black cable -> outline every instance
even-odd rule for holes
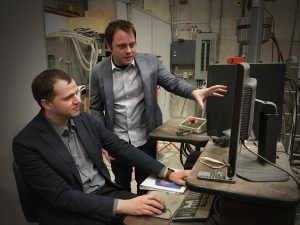
[[[291,177],[295,181],[298,186],[299,188],[300,186],[300,184],[293,174],[292,174],[286,170],[269,161],[269,160],[260,155],[256,153],[251,150],[246,146],[244,141],[242,141],[242,143],[243,147],[249,151],[251,153],[262,159],[266,162],[275,167],[281,170]]]
[[[292,108],[291,117],[292,124],[291,129],[291,148],[290,150],[291,154],[290,161],[294,160],[293,159],[294,147],[296,134],[297,128],[297,107],[298,103],[297,102],[297,82],[293,79],[289,77],[287,77],[289,84],[291,87],[292,91],[294,91],[294,97],[291,93],[292,98],[290,99],[292,103],[292,105],[291,110]],[[294,119],[294,115],[295,117],[295,122]]]
[[[295,148],[295,152],[293,153],[298,153],[298,151],[300,144],[298,140],[297,143],[297,147]],[[294,156],[293,156],[294,158],[296,157]]]
[[[221,198],[217,196],[216,196],[213,203],[213,208],[212,208],[213,210],[208,219],[210,223],[216,225],[220,224],[220,219],[221,215],[220,217],[221,208],[220,203],[221,205]]]
[[[264,10],[271,16],[272,20],[272,33],[275,34],[275,20],[273,16],[270,12],[271,11],[267,10],[267,9],[264,5]],[[273,47],[274,42],[273,40],[272,45],[272,63],[273,61],[273,53],[274,45]]]
[[[171,219],[173,215],[172,211],[168,208],[165,209],[166,211],[162,213],[168,213],[167,219],[170,220]]]
[[[174,7],[174,3],[175,4],[172,0],[168,3],[170,3],[170,8],[169,6],[170,12],[170,17],[171,31],[171,40],[173,43],[174,39],[174,26],[173,21],[174,23],[173,18],[174,20],[173,15],[174,17],[172,7]]]
[[[184,164],[183,161],[183,147],[184,149],[183,145],[185,144],[181,143],[180,148],[180,161],[183,167]]]
[[[191,152],[195,151],[191,146],[190,144],[186,143],[181,143],[180,148],[180,161],[183,166],[184,166],[183,157],[183,156],[187,159]]]
[[[266,7],[264,5],[264,10],[271,16],[272,20],[272,30],[270,35],[270,39],[271,38],[273,42],[272,43],[272,63],[273,61],[273,44],[275,44],[277,51],[278,62],[284,62],[284,58],[281,50],[279,44],[275,35],[275,21],[274,17]]]
[[[294,99],[292,93],[293,89],[292,91],[289,91],[290,97],[289,101],[290,103],[289,107],[290,111],[290,120],[287,120],[288,124],[290,121],[289,130],[290,135],[291,145],[294,141],[294,138],[293,140],[294,134],[293,136],[294,128],[294,121],[293,119],[294,115],[293,117],[294,111]],[[291,151],[291,154],[292,152],[293,147],[290,147]],[[290,85],[292,86],[292,85],[289,80]]]
[[[290,91],[289,89],[289,98],[287,102],[285,99],[284,104],[288,110],[290,117],[289,116],[290,119],[287,118],[288,114],[283,113],[283,116],[285,128],[285,133],[281,133],[282,137],[281,139],[283,143],[284,142],[286,134],[290,133],[290,142],[292,146],[288,149],[286,149],[287,153],[289,149],[293,149],[291,151],[291,156],[293,153],[292,154],[294,147],[293,147],[295,140],[296,131],[295,126],[297,119],[298,118],[293,119],[296,112],[296,116],[297,114],[297,85],[295,80],[288,76],[286,76],[286,80],[285,81],[290,85],[291,89]],[[293,157],[289,158],[292,159],[292,158]],[[295,92],[295,96],[294,94]]]
[[[289,124],[289,122],[287,118],[287,116],[284,112],[283,114],[285,129],[285,133],[281,134],[285,136],[289,131],[290,133],[290,128],[291,128]],[[288,113],[289,111],[291,115],[292,114],[292,110],[291,108],[290,101],[286,101],[284,98],[284,104],[288,110]]]
[[[284,59],[280,48],[276,37],[275,37],[274,33],[271,32],[270,37],[275,45],[277,50],[277,61],[280,62],[284,62]]]

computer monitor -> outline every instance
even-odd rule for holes
[[[250,135],[252,128],[256,90],[256,80],[249,77],[250,67],[248,63],[241,63],[237,64],[230,64],[223,65],[219,64],[213,65],[209,68],[207,82],[209,87],[216,84],[222,84],[227,85],[227,93],[223,98],[209,97],[207,100],[207,121],[208,127],[207,131],[208,135],[220,135],[225,130],[230,129],[230,137],[229,148],[227,177],[233,177],[235,174],[238,150],[240,147],[240,140],[246,140]]]
[[[256,92],[256,79],[249,77],[250,68],[248,63],[244,63],[242,64],[214,64],[210,66],[208,70],[207,85],[209,87],[218,84],[222,84],[227,86],[227,93],[221,98],[212,96],[207,99],[206,115],[207,119],[207,134],[210,136],[224,136],[224,131],[231,129],[232,123],[232,118],[235,94],[237,87],[236,80],[241,76],[245,77],[243,85],[243,95],[242,93],[244,99],[241,120],[242,127],[241,125],[240,139],[245,140],[251,135],[254,112],[254,107]]]
[[[236,74],[236,65],[218,64],[213,64],[208,67],[207,86],[209,87],[218,84],[227,85],[227,93],[221,98],[213,96],[207,98],[206,103],[207,132],[208,136],[224,136],[223,130],[224,131],[231,128],[231,120],[233,100],[234,94],[235,86],[234,82]]]
[[[277,138],[279,141],[281,134],[281,128],[283,107],[284,97],[284,91],[286,71],[286,64],[282,63],[250,63],[250,77],[255,78],[257,81],[256,98],[263,101],[267,101],[272,102],[276,105],[278,115],[278,120],[274,126],[276,126]],[[259,136],[259,123],[260,115],[256,109],[254,115],[253,130],[256,140]]]
[[[226,84],[229,90],[223,98],[213,97],[209,97],[207,100],[207,108],[206,112],[207,116],[207,132],[209,136],[223,136],[223,130],[230,129],[231,123],[232,105],[232,101],[234,94],[234,87],[233,82],[236,65],[214,64],[208,68],[208,73],[207,82],[209,87],[215,84]],[[256,98],[263,101],[267,101],[275,103],[279,117],[275,125],[277,128],[277,138],[280,139],[281,129],[284,95],[284,90],[286,66],[284,63],[269,63],[265,64],[259,63],[250,63],[250,77],[257,79]],[[258,137],[260,113],[256,109],[254,112],[253,125],[253,132],[256,139]]]
[[[231,131],[230,138],[227,177],[233,177],[236,172],[239,176],[249,180],[258,181],[279,181],[287,179],[286,175],[276,168],[262,165],[257,159],[256,157],[248,157],[248,155],[237,153],[241,146],[241,141],[246,139],[249,134],[246,132],[244,136],[242,135],[243,119],[244,115],[243,111],[250,111],[250,117],[245,119],[247,128],[253,127],[251,123],[253,116],[253,111],[255,103],[255,94],[256,86],[254,81],[249,76],[251,66],[247,62],[235,65],[212,65],[208,71],[208,87],[217,84],[224,84],[228,86],[228,91],[224,98],[209,97],[207,100],[207,132],[209,135],[218,133],[226,129],[230,129]],[[244,110],[250,107],[252,110]],[[269,133],[266,129],[264,133]],[[274,149],[276,152],[276,142]],[[249,93],[248,89],[252,89]],[[247,97],[248,94],[251,98]]]

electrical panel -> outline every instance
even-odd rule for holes
[[[196,42],[195,63],[195,74],[194,79],[199,80],[206,80],[207,76],[207,70],[209,65],[217,63],[217,45],[218,37],[217,33],[198,33],[196,36]]]
[[[188,65],[195,64],[195,40],[180,40],[172,42],[171,47],[171,64],[174,65]]]

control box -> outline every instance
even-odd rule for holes
[[[209,65],[217,63],[217,49],[218,37],[217,33],[213,33],[209,32],[211,33],[198,33],[196,36],[196,42],[195,63],[195,74],[194,79],[199,80],[206,80],[207,76],[207,70]]]

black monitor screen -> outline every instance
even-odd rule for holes
[[[233,101],[235,87],[234,85],[236,70],[236,65],[230,64],[231,65],[223,64],[213,64],[208,69],[207,85],[211,86],[215,84],[222,84],[227,85],[228,92],[226,94],[223,98],[215,97],[209,97],[207,100],[207,108],[206,112],[207,118],[207,132],[209,136],[223,136],[222,130],[223,131],[231,128],[231,121]],[[269,101],[275,103],[277,107],[277,112],[279,116],[278,127],[278,138],[280,137],[281,123],[281,117],[283,109],[284,82],[285,78],[286,65],[281,63],[277,64],[261,64],[251,63],[250,66],[250,77],[255,78],[257,82],[256,93],[256,98],[265,101]],[[259,114],[254,112],[253,127],[255,137],[258,137],[258,128]]]
[[[241,63],[243,64],[221,65],[219,64],[210,66],[208,73],[208,78],[207,80],[208,86],[219,84],[227,85],[227,92],[223,98],[215,97],[209,97],[207,100],[207,133],[211,136],[218,136],[222,135],[222,131],[229,129],[232,131],[230,132],[229,155],[228,160],[229,166],[227,174],[231,178],[235,173],[237,154],[239,147],[240,140],[246,140],[250,135],[252,128],[256,91],[256,79],[249,77],[250,67],[248,63]]]
[[[210,65],[208,69],[207,84],[208,87],[218,84],[227,85],[227,93],[222,98],[218,97],[212,96],[208,98],[206,102],[207,132],[208,136],[221,136],[225,135],[221,132],[231,128],[231,122],[233,102],[235,87],[236,71],[237,65],[219,64],[213,64],[215,65]]]
[[[281,128],[281,118],[283,110],[284,89],[285,81],[286,64],[281,63],[267,64],[259,64],[254,63],[250,65],[250,77],[256,78],[257,82],[256,98],[260,100],[267,101],[275,103],[277,108],[277,112],[279,116],[278,125],[277,123],[278,128],[278,132],[277,137],[280,138]],[[255,112],[254,117],[253,130],[256,138],[258,138],[258,128],[259,114]]]

